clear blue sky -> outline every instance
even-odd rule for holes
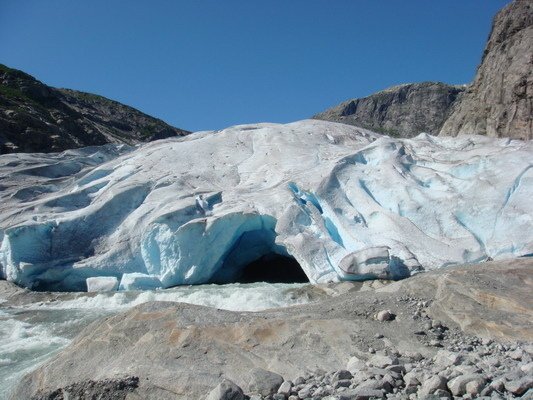
[[[191,130],[218,129],[234,124],[256,122],[287,122],[305,118],[347,99],[364,96],[398,83],[432,80],[464,84],[472,80],[489,31],[492,17],[508,1],[500,0],[459,0],[439,1],[417,0],[273,0],[269,1],[241,0],[140,1],[132,0],[0,0],[0,63],[26,71],[49,85],[93,92],[130,105],[179,127]]]

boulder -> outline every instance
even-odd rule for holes
[[[455,378],[448,382],[448,388],[454,396],[461,396],[467,393],[467,385],[470,384],[469,388],[476,389],[484,386],[487,381],[485,377],[481,375],[477,374],[468,374],[466,375],[461,375]]]
[[[281,386],[283,384],[284,380],[282,376],[276,373],[257,367],[251,370],[249,374],[250,376],[248,383],[248,390],[253,393],[257,393],[263,396],[268,396],[278,392],[278,390]]]
[[[419,390],[419,395],[425,396],[428,395],[433,394],[438,390],[447,390],[447,379],[441,376],[437,375],[433,375],[433,376],[427,379],[423,380],[421,387]]]
[[[241,388],[229,379],[225,379],[211,391],[206,398],[206,400],[244,400],[245,398],[244,394]]]
[[[379,368],[385,368],[392,365],[397,365],[399,362],[398,358],[379,354],[376,354],[369,359],[368,363],[373,366]]]

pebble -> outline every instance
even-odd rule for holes
[[[533,396],[533,362],[531,353],[527,350],[533,348],[525,343],[506,345],[489,340],[466,336],[455,330],[447,328],[437,321],[432,321],[432,330],[441,329],[447,331],[447,337],[442,343],[445,348],[438,350],[434,358],[425,358],[419,353],[403,351],[401,355],[393,347],[377,351],[371,347],[366,355],[351,356],[345,369],[326,371],[320,369],[304,373],[293,382],[283,379],[280,375],[262,369],[256,376],[263,377],[260,382],[273,382],[274,391],[266,390],[259,395],[256,388],[246,397],[232,381],[224,381],[208,395],[208,400],[241,400],[245,398],[252,400],[318,400],[363,399],[368,397],[399,399],[446,399],[454,396],[466,399],[482,398],[489,399]],[[234,392],[235,398],[224,395],[226,386],[230,395]],[[469,353],[464,349],[473,348]]]
[[[244,400],[245,398],[242,389],[229,379],[225,379],[220,383],[210,392],[206,398],[206,400]]]
[[[389,310],[383,310],[379,312],[378,312],[376,316],[376,319],[381,322],[394,320],[396,316]]]
[[[292,382],[288,381],[284,381],[281,385],[278,390],[278,393],[281,394],[288,396],[290,394],[292,386]]]

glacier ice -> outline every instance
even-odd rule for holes
[[[12,154],[0,156],[0,254],[1,276],[26,287],[65,290],[86,290],[87,278],[114,277],[123,289],[236,281],[246,265],[266,255],[276,254],[296,259],[311,282],[381,278],[400,279],[421,270],[449,265],[532,254],[533,142],[476,136],[434,137],[424,134],[411,139],[395,139],[355,127],[323,121],[306,120],[288,124],[242,125],[215,132],[200,132],[181,138],[168,139],[133,147],[108,145],[52,154]]]
[[[118,279],[116,277],[108,276],[99,276],[97,277],[90,277],[86,279],[87,292],[98,292],[115,291],[118,289],[119,285]]]
[[[118,289],[123,290],[147,290],[158,289],[162,287],[162,285],[158,277],[156,276],[139,273],[126,273],[122,275]]]

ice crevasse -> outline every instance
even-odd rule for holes
[[[355,127],[322,121],[306,120],[288,124],[262,124],[235,126],[221,131],[195,133],[185,137],[154,142],[135,147],[108,145],[51,154],[12,154],[0,156],[0,257],[1,277],[34,289],[85,290],[89,287],[114,289],[141,289],[213,282],[231,282],[238,278],[245,266],[264,255],[277,254],[295,259],[311,282],[381,278],[401,279],[419,271],[456,264],[533,254],[533,142],[477,136],[435,137],[423,134],[411,139],[395,139]]]

